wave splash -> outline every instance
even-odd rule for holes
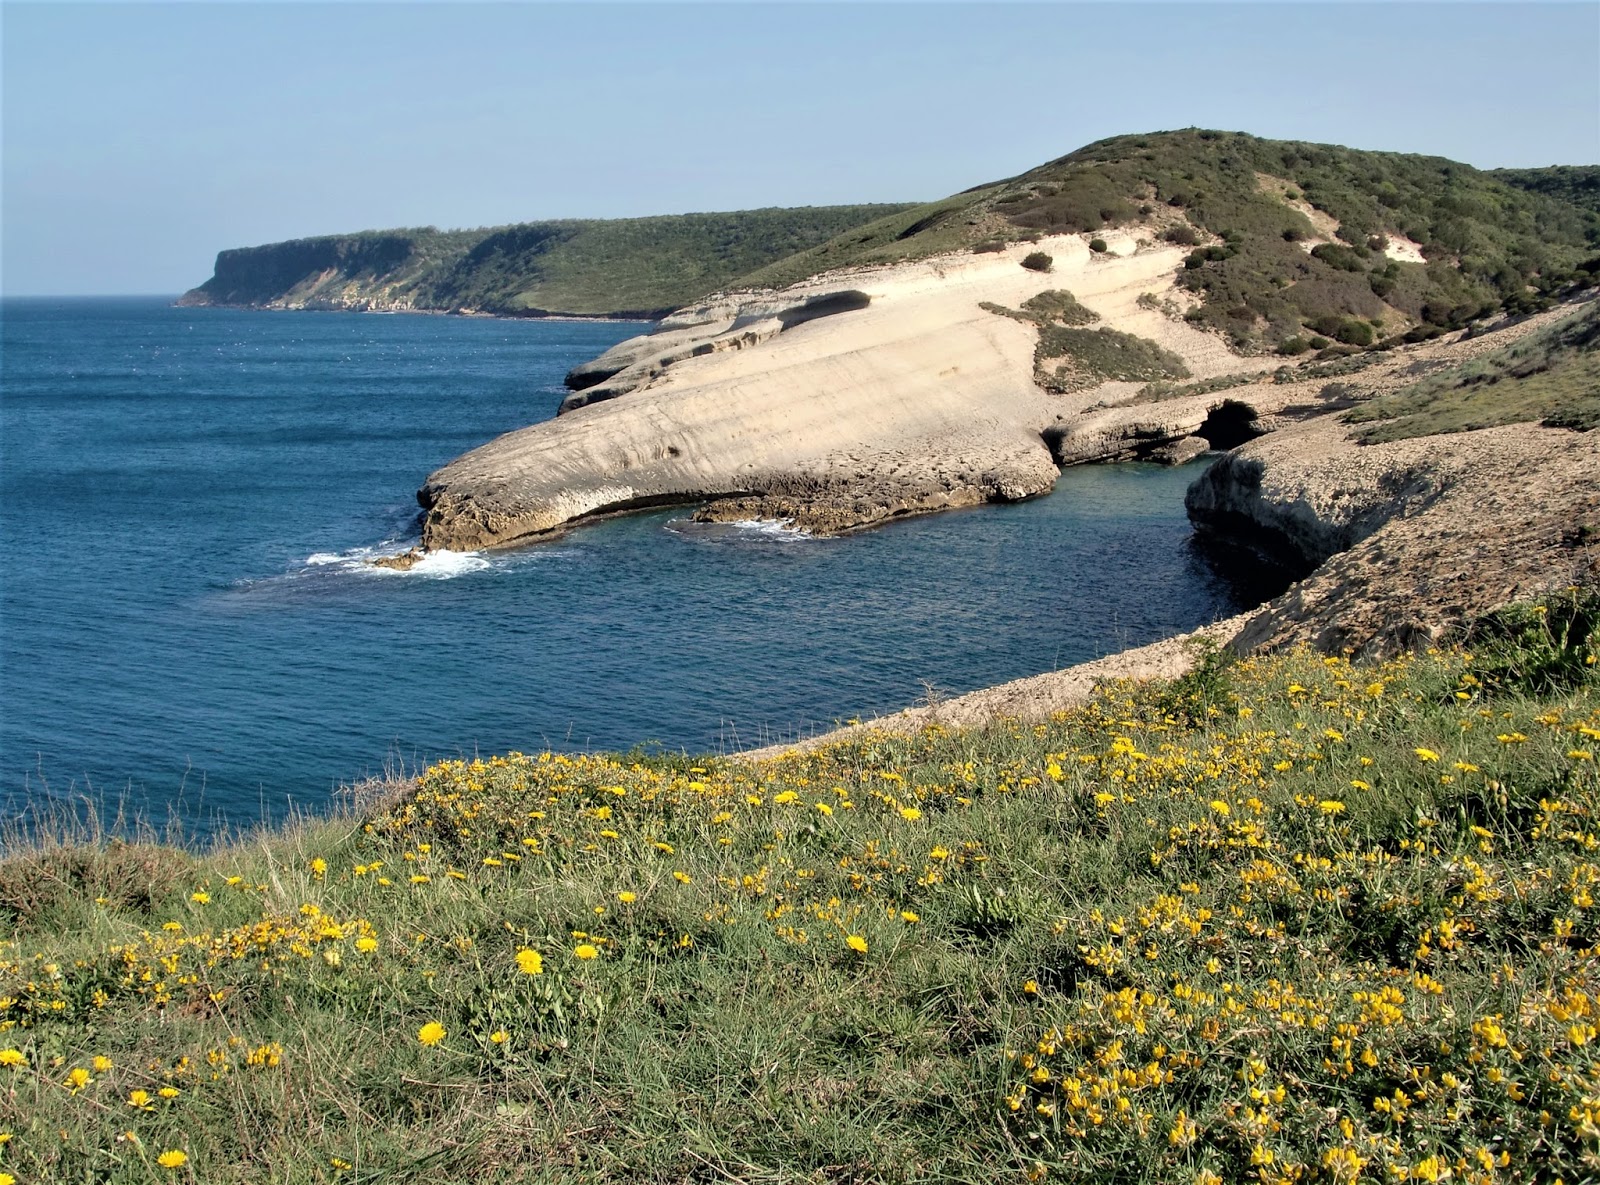
[[[757,519],[720,522],[701,522],[690,519],[674,519],[665,524],[666,531],[684,538],[703,542],[764,544],[769,543],[782,545],[821,542],[821,538],[793,525],[792,519]]]

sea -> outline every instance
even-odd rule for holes
[[[1048,497],[916,518],[841,538],[812,538],[775,523],[696,525],[685,507],[607,519],[519,551],[436,555],[403,574],[365,563],[417,539],[416,488],[435,467],[499,434],[555,415],[566,370],[647,327],[632,323],[176,308],[164,298],[5,299],[0,314],[0,828],[45,808],[141,819],[199,839],[326,808],[360,780],[411,774],[434,760],[543,749],[718,753],[811,735],[836,723],[1077,663],[1229,616],[1256,598],[1192,542],[1182,494],[1206,462],[1178,468],[1132,465],[1072,468]]]

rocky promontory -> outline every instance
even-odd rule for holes
[[[822,276],[781,291],[736,294],[679,312],[572,373],[572,392],[557,419],[516,431],[461,457],[430,476],[421,491],[424,547],[458,549],[517,545],[587,516],[660,504],[710,501],[701,518],[784,518],[805,529],[832,534],[912,513],[1033,496],[1052,488],[1060,464],[1085,447],[1080,429],[1099,433],[1099,452],[1139,456],[1193,436],[1192,452],[1221,396],[1199,396],[1140,411],[1133,426],[1116,410],[1079,419],[1099,399],[1140,389],[1141,382],[1090,381],[1066,391],[1040,386],[1040,324],[1008,312],[1065,292],[1090,316],[1181,366],[1185,377],[1264,369],[1268,360],[1243,358],[1139,297],[1169,286],[1184,254],[1128,233],[1114,233],[1104,252],[1091,251],[1084,236],[1056,236],[980,255],[967,253]],[[1021,266],[1036,251],[1050,256],[1048,271]]]

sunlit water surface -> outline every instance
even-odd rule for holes
[[[1172,634],[1236,611],[1239,596],[1191,547],[1181,497],[1197,468],[1097,467],[1068,470],[1051,497],[912,520],[842,539],[811,539],[767,525],[701,527],[682,508],[617,518],[516,553],[437,556],[403,575],[361,561],[415,537],[414,489],[432,468],[499,433],[555,414],[566,369],[641,329],[635,325],[174,309],[159,300],[6,301],[3,308],[3,583],[0,587],[0,814],[42,798],[113,797],[159,819],[174,812],[193,829],[278,816],[289,802],[315,808],[341,783],[436,758],[517,749],[664,746],[698,753],[784,738],[919,701],[930,687],[956,693],[1065,665]]]

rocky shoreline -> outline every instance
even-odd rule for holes
[[[1425,643],[1506,601],[1600,579],[1600,442],[1595,434],[1523,424],[1373,445],[1356,443],[1340,411],[1537,330],[1571,309],[1385,351],[1309,364],[1237,356],[1142,296],[1172,279],[1176,253],[1126,235],[1102,258],[1069,235],[1045,241],[1056,259],[1052,275],[1036,275],[1001,253],[822,276],[779,293],[737,294],[683,311],[572,372],[561,416],[490,442],[433,473],[418,495],[424,509],[423,548],[465,550],[523,545],[594,517],[657,505],[698,503],[697,521],[784,520],[810,533],[839,534],[910,515],[1044,494],[1065,465],[1130,461],[1181,462],[1213,449],[1225,453],[1190,489],[1185,505],[1199,535],[1299,578],[1286,592],[1212,636],[1244,652],[1305,642],[1326,651],[1378,655]],[[1105,381],[1078,390],[1046,391],[1036,381],[1034,327],[984,310],[1067,288],[1095,316],[1140,333],[1181,357],[1195,381],[1187,386]],[[1178,639],[1163,652],[1163,670],[1185,652]],[[1013,712],[1019,700],[1009,693],[993,700]]]

